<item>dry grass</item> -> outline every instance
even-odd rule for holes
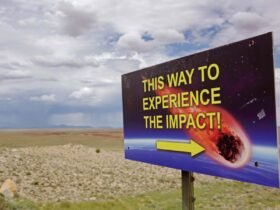
[[[177,189],[180,184],[180,175],[179,171],[152,165],[125,160],[121,152],[102,150],[98,154],[95,148],[81,145],[66,144],[68,145],[48,146],[43,147],[9,148],[5,149],[0,152],[0,182],[3,182],[6,178],[11,178],[17,182],[20,196],[37,201],[62,201],[60,200],[75,201],[106,200],[115,198],[126,195],[135,195],[151,191],[173,189]]]
[[[4,131],[0,132],[0,147],[10,147],[15,148],[19,147],[40,146],[46,146],[72,144],[76,144],[89,146],[103,149],[116,150],[122,150],[123,146],[123,134],[121,129],[113,129],[93,130],[87,129],[85,130],[33,130]]]
[[[181,209],[180,175],[179,171],[126,160],[123,156],[123,142],[121,130],[76,130],[72,131],[58,130],[43,130],[39,131],[10,131],[0,132],[0,182],[10,177],[18,183],[20,198],[8,204],[0,203],[8,210],[62,210],[123,209]],[[197,209],[271,209],[275,210],[280,209],[280,190],[206,176],[196,174],[195,189],[196,201],[195,205]]]

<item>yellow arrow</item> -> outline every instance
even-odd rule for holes
[[[192,157],[204,151],[206,149],[204,148],[193,140],[191,140],[187,143],[183,142],[165,141],[158,140],[157,142],[156,140],[156,148],[159,150],[173,151],[178,152],[182,152],[191,153],[191,157]]]

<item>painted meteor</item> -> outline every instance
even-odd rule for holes
[[[215,112],[221,113],[221,125],[218,126],[216,121],[216,126],[211,129],[207,127],[203,129],[194,128],[184,129],[187,134],[191,136],[191,138],[205,148],[205,153],[210,157],[216,161],[226,166],[233,168],[238,168],[242,167],[248,163],[251,157],[251,152],[252,148],[249,138],[246,133],[242,127],[237,121],[229,112],[222,108],[217,106],[210,105],[206,106],[196,106],[183,108],[175,107],[169,108],[169,112],[174,115],[182,114],[187,115],[191,113],[194,117],[200,113]],[[160,96],[164,95],[175,94],[183,91],[176,88],[171,88],[167,86],[162,89],[154,91]],[[208,119],[206,118],[204,123],[208,124]]]

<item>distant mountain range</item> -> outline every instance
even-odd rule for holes
[[[97,127],[91,126],[77,126],[71,125],[59,124],[61,125],[44,126],[43,127],[41,126],[35,127],[37,126],[23,127],[0,127],[0,130],[8,129],[92,129],[107,129],[118,128],[120,127],[103,126],[95,126]]]
[[[48,127],[49,128],[92,128],[94,127],[88,126],[77,126],[71,125],[59,124],[61,125],[57,125]]]

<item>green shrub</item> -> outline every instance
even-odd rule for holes
[[[10,210],[8,203],[6,202],[4,197],[1,193],[0,195],[0,209],[3,210]]]
[[[71,207],[71,203],[67,201],[64,201],[60,203],[60,206],[64,208],[70,208]]]
[[[32,185],[39,185],[39,182],[38,181],[34,181],[33,180]]]

